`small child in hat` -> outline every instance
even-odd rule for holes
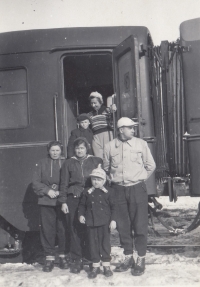
[[[93,135],[93,134],[90,128],[89,129],[90,122],[89,117],[88,115],[83,113],[78,116],[77,121],[79,125],[80,126],[76,129],[72,130],[71,135],[68,142],[67,153],[67,158],[72,158],[70,157],[74,156],[74,148],[73,146],[74,140],[78,138],[78,137],[82,137],[86,138],[90,145],[90,149],[88,153],[91,155],[93,155],[92,145]]]
[[[115,200],[112,187],[105,187],[106,175],[105,171],[101,167],[99,164],[98,168],[94,169],[90,175],[91,177],[92,187],[86,188],[83,191],[79,206],[78,212],[79,220],[82,224],[86,224],[89,244],[90,253],[92,264],[92,271],[88,274],[88,278],[92,279],[96,277],[100,272],[100,261],[102,261],[104,271],[104,275],[107,277],[112,276],[113,274],[110,268],[110,262],[111,258],[110,255],[111,251],[110,236],[110,230],[108,229],[114,230],[116,227],[116,207]]]

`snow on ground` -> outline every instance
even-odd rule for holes
[[[86,265],[79,275],[72,274],[67,270],[61,270],[56,266],[51,273],[46,273],[42,272],[42,266],[38,263],[31,265],[18,263],[14,264],[8,263],[4,264],[0,264],[0,287],[15,287],[19,286],[26,287],[53,287],[57,286],[61,287],[72,286],[131,286],[190,286],[200,286],[200,274],[199,270],[200,264],[200,247],[194,247],[194,238],[198,239],[195,244],[200,243],[200,226],[195,230],[188,234],[184,234],[173,237],[168,236],[168,241],[166,241],[166,237],[162,236],[158,238],[156,244],[163,245],[172,243],[174,248],[161,248],[149,247],[146,258],[146,271],[142,276],[136,277],[132,276],[129,270],[123,273],[114,273],[113,277],[109,278],[105,278],[103,274],[98,275],[98,277],[92,280],[87,278],[88,267]],[[159,202],[163,204],[164,208],[168,210],[173,211],[178,215],[178,213],[183,214],[187,217],[192,214],[191,218],[194,218],[197,210],[199,199],[197,198],[179,198],[176,203],[172,203],[168,202],[168,198],[159,198]],[[115,268],[116,264],[120,262],[123,258],[123,250],[119,247],[112,247],[112,256],[111,269]],[[188,245],[185,247],[180,247],[180,245]],[[187,214],[183,212],[187,210]],[[174,221],[178,222],[178,218]]]

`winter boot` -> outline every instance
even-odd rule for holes
[[[104,275],[107,277],[109,277],[113,275],[113,273],[110,268],[110,266],[103,266],[104,271]]]
[[[73,273],[77,274],[80,273],[80,272],[83,268],[83,263],[81,259],[76,259],[72,265],[70,269],[70,272]]]
[[[68,269],[69,267],[69,262],[66,260],[65,255],[59,255],[59,268],[62,269]]]
[[[90,273],[89,271],[88,277],[89,279],[93,279],[97,277],[97,276],[100,272],[100,267],[92,267],[92,271]]]
[[[139,276],[143,274],[144,274],[145,268],[145,257],[140,257],[138,256],[136,265],[135,266],[131,271],[132,275],[135,276]]]
[[[128,269],[133,267],[134,263],[134,260],[132,255],[125,255],[125,258],[123,262],[118,266],[114,269],[114,272],[124,272],[128,270]]]
[[[43,266],[43,271],[46,272],[51,272],[54,267],[54,263],[55,257],[53,256],[46,256],[45,263],[44,268]]]

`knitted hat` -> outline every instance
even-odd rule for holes
[[[90,120],[88,115],[86,113],[82,113],[84,114],[80,114],[77,118],[78,123],[79,122],[83,121],[87,119],[88,120]]]
[[[123,117],[119,119],[117,123],[117,128],[124,127],[132,126],[136,126],[139,124],[135,122],[134,121],[127,117]]]
[[[99,164],[97,168],[93,170],[91,174],[89,175],[91,176],[98,177],[103,179],[106,180],[106,175],[105,171],[101,168],[101,164]]]
[[[90,99],[92,97],[99,98],[102,103],[103,103],[103,98],[101,94],[96,91],[97,92],[92,92],[89,97]]]

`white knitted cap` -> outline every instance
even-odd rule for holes
[[[103,104],[103,98],[101,94],[96,91],[97,92],[92,92],[89,97],[89,98],[92,97],[99,98]]]
[[[99,164],[97,168],[93,170],[91,174],[90,175],[90,176],[99,177],[105,180],[106,180],[106,175],[105,171],[101,168],[101,164]]]

